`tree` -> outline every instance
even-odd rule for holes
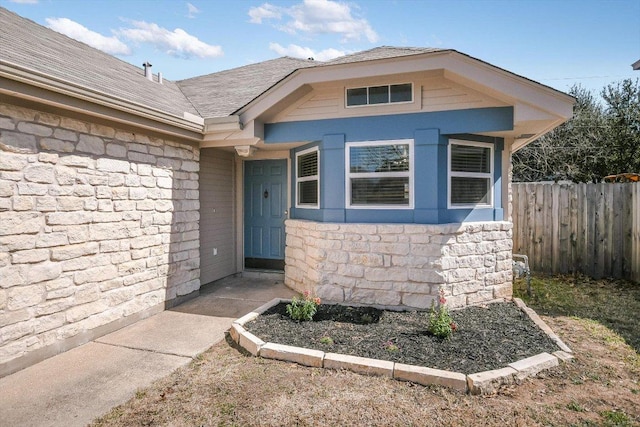
[[[640,172],[640,84],[628,79],[616,84],[609,85],[602,90],[601,94],[604,104],[589,91],[578,85],[572,87],[568,93],[575,97],[574,117],[567,122],[515,153],[512,158],[514,181],[570,180],[577,182],[598,182],[606,175],[624,172]]]
[[[640,87],[638,79],[634,83],[630,78],[614,84],[608,85],[602,92],[602,96],[607,105],[606,113],[608,130],[605,136],[605,144],[609,149],[608,166],[611,173],[630,172],[640,173]]]

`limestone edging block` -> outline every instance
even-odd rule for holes
[[[455,389],[463,392],[467,392],[467,376],[462,373],[442,370],[419,366],[396,363],[394,370],[393,377],[398,380],[407,381],[424,385],[440,385]]]
[[[260,354],[260,349],[265,345],[264,341],[243,328],[243,332],[239,336],[239,340],[238,344],[252,354],[252,355],[257,356]]]
[[[521,305],[516,302],[516,304],[520,307],[522,311],[526,313],[533,322],[553,341],[558,345],[562,351],[569,353],[573,352],[553,331],[540,317],[534,310],[528,307],[520,300]]]
[[[276,298],[275,298],[252,311],[254,312],[252,313],[262,314],[271,308],[281,303],[289,303],[292,301],[288,299]]]
[[[235,342],[240,345],[240,337],[242,333],[246,331],[240,324],[234,322],[231,327],[229,331],[230,335],[234,342]]]
[[[326,353],[324,359],[324,368],[331,369],[345,369],[362,374],[384,376],[391,378],[393,377],[394,367],[394,362],[348,355],[333,353]]]
[[[259,354],[261,357],[285,361],[295,362],[301,365],[320,368],[323,368],[323,361],[325,353],[321,351],[272,343],[269,342],[259,348]]]
[[[500,386],[513,383],[514,382],[517,371],[509,366],[504,368],[467,375],[468,388],[471,394],[489,394],[497,390]]]
[[[254,311],[251,312],[234,321],[233,323],[242,326],[247,323],[255,319],[261,314]]]
[[[515,375],[519,379],[523,379],[527,377],[536,375],[539,371],[553,367],[558,366],[558,358],[548,353],[540,353],[540,354],[511,363],[508,366],[519,372]]]
[[[557,351],[552,354],[555,356],[561,361],[566,363],[571,361],[574,357],[573,355],[564,351]]]

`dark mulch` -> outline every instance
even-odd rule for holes
[[[286,304],[282,303],[265,312],[255,320],[246,324],[245,328],[265,341],[325,351],[461,372],[467,374],[502,368],[515,361],[544,352],[553,352],[560,349],[513,303],[496,303],[483,307],[471,307],[451,312],[459,328],[450,339],[440,339],[428,333],[428,312],[412,311],[399,312],[375,309],[370,307],[351,307],[336,305],[320,305],[313,321],[299,322],[291,320],[286,313]]]

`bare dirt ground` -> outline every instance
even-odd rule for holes
[[[528,302],[576,353],[574,361],[525,380],[521,384],[504,387],[491,396],[472,396],[438,387],[426,387],[379,377],[369,377],[349,372],[309,368],[283,362],[255,358],[234,347],[229,339],[211,348],[189,366],[137,393],[135,397],[94,422],[96,426],[164,425],[181,426],[325,426],[329,425],[442,426],[629,426],[640,425],[640,357],[638,350],[625,342],[623,336],[640,337],[640,286],[618,281],[597,281],[581,278],[545,278],[534,280],[534,293]],[[618,332],[618,317],[625,319]],[[525,297],[521,283],[517,293]],[[597,305],[605,303],[606,308],[598,310]]]

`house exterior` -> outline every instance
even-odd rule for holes
[[[171,82],[0,8],[0,309],[0,375],[4,375],[158,312],[197,294],[201,285],[251,269],[283,270],[286,285],[298,291],[309,290],[328,301],[426,309],[442,289],[453,308],[511,297],[510,154],[571,117],[574,98],[454,50],[381,47],[323,63],[286,57],[176,82]]]

